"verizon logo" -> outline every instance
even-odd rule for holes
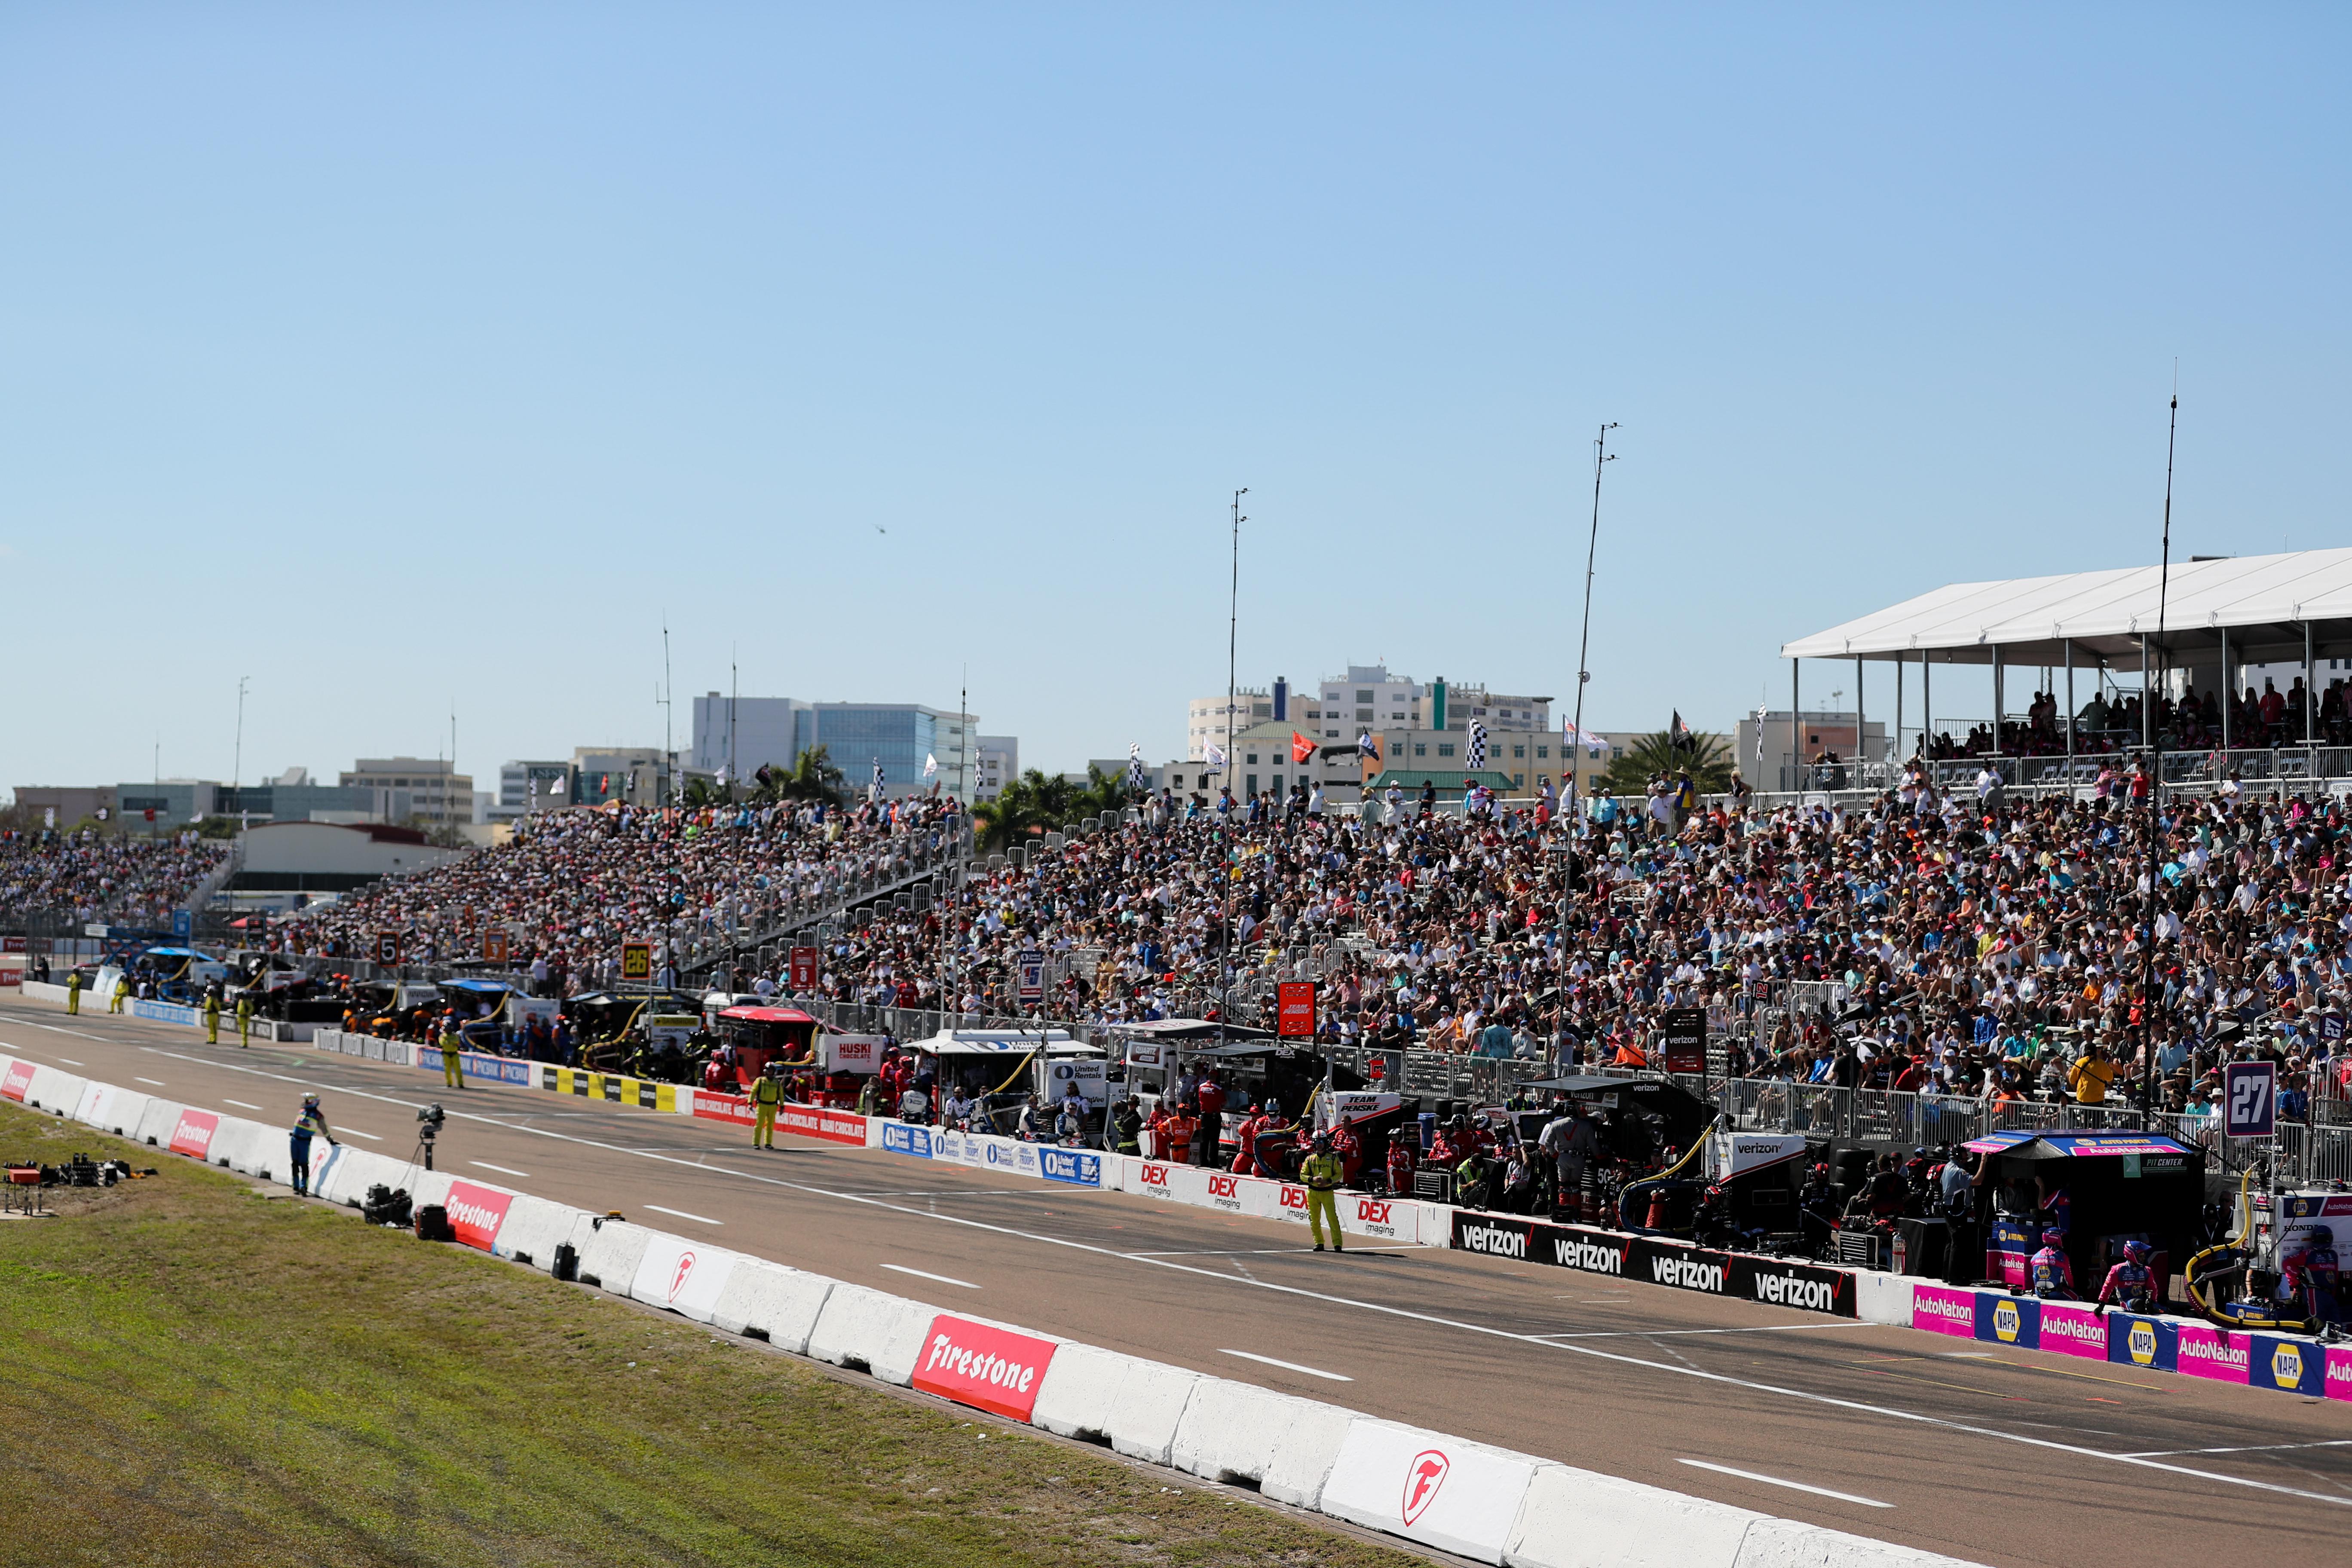
[[[1813,1310],[1831,1310],[1836,1302],[1836,1282],[1814,1280],[1784,1274],[1759,1273],[1755,1279],[1755,1297],[1759,1301]]]
[[[1726,1270],[1723,1266],[1678,1256],[1662,1256],[1652,1258],[1653,1281],[1685,1289],[1720,1293],[1725,1288]]]
[[[1593,1242],[1581,1237],[1556,1239],[1555,1244],[1555,1260],[1559,1265],[1583,1271],[1622,1276],[1625,1256],[1617,1247]]]
[[[1463,1237],[1463,1244],[1465,1250],[1498,1257],[1523,1259],[1527,1257],[1527,1237],[1524,1234],[1490,1226],[1465,1227]]]
[[[924,1372],[945,1370],[977,1382],[1015,1393],[1028,1394],[1038,1373],[1037,1366],[958,1345],[948,1333],[936,1333],[932,1339],[924,1366]]]

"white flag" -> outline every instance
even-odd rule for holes
[[[1224,752],[1212,742],[1206,747],[1206,761],[1212,770],[1221,770],[1225,767],[1227,759]]]
[[[939,766],[935,754],[927,753],[922,776],[928,781],[935,777],[939,770]]]

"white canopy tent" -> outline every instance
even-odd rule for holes
[[[1949,585],[1783,645],[1780,654],[1791,661],[1792,711],[1801,711],[1799,660],[1815,658],[1854,660],[1857,733],[1860,729],[1864,662],[1896,663],[1896,733],[1902,730],[1900,665],[1915,661],[1921,668],[1924,731],[1933,727],[1932,671],[1935,665],[1990,665],[1999,710],[2004,667],[2028,665],[2066,669],[2070,713],[2075,667],[2138,666],[2144,690],[2167,668],[2184,670],[2196,687],[2234,689],[2231,671],[2246,664],[2301,663],[2315,697],[2316,659],[2352,657],[2352,548],[2175,562],[2167,582],[2158,565]]]
[[[1042,1049],[1048,1057],[1103,1056],[1102,1047],[1074,1039],[1065,1029],[1045,1030],[949,1030],[926,1039],[907,1043],[906,1050],[934,1056],[972,1056],[1019,1057]]]

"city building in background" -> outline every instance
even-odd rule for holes
[[[1199,761],[1206,756],[1206,748],[1213,743],[1223,748],[1228,732],[1237,734],[1256,722],[1276,717],[1276,700],[1274,691],[1263,689],[1241,689],[1232,698],[1232,722],[1227,721],[1228,697],[1224,693],[1192,700],[1188,705],[1186,752],[1189,760]]]
[[[81,826],[96,826],[110,829],[118,825],[120,786],[80,786],[18,785],[14,792],[14,803],[26,813],[34,827],[64,831]]]
[[[1891,757],[1886,723],[1874,718],[1863,722],[1857,735],[1857,714],[1853,711],[1805,710],[1801,729],[1792,723],[1790,710],[1768,710],[1760,723],[1752,713],[1738,721],[1732,740],[1738,773],[1753,790],[1778,791],[1809,787],[1811,775],[1801,776],[1800,766],[1828,752],[1847,763],[1855,762],[1884,763]]]
[[[616,802],[637,807],[656,807],[667,804],[670,794],[669,762],[662,749],[648,747],[576,748],[570,764],[572,805],[598,805]]]
[[[566,762],[551,760],[533,761],[519,760],[501,763],[498,795],[483,813],[487,821],[510,823],[535,810],[551,809],[570,804],[572,790],[572,765]]]
[[[1018,740],[1015,736],[977,736],[974,799],[992,799],[1009,783],[1018,778],[1020,772]]]
[[[981,786],[980,739],[973,717],[917,704],[803,701],[795,699],[733,697],[714,690],[694,700],[692,742],[687,765],[694,772],[716,776],[721,769],[735,782],[750,779],[764,765],[789,770],[805,750],[821,744],[850,786],[862,793],[870,782],[877,759],[883,766],[886,795],[892,798],[926,792],[935,781],[944,793],[970,803]],[[926,759],[936,759],[937,773],[929,780],[923,776]]]
[[[439,863],[462,851],[427,843],[424,834],[414,828],[384,824],[351,825],[290,822],[257,826],[247,831],[238,868],[225,883],[223,901],[235,908],[287,910],[323,898],[338,897],[388,876],[407,875]]]
[[[458,773],[448,760],[397,757],[374,759],[361,758],[338,779],[341,787],[387,790],[405,795],[404,810],[395,804],[390,820],[427,829],[454,829],[474,821],[473,781],[469,775]]]

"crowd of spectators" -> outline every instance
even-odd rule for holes
[[[2221,749],[2285,747],[2314,742],[2331,745],[2352,743],[2352,689],[2343,678],[2330,681],[2307,722],[2305,683],[2297,676],[2284,693],[2266,677],[2259,693],[2249,687],[2232,697],[2210,688],[2200,695],[2190,686],[2177,699],[2160,690],[2153,718],[2154,739],[2166,750],[2196,752]],[[2118,693],[2112,702],[2103,689],[2093,696],[2075,714],[2071,749],[2076,756],[2117,752],[2144,745],[2142,699],[2138,693]],[[2066,720],[2054,692],[2035,692],[2021,720],[2004,720],[2000,726],[1998,754],[2009,756],[2063,756],[2070,752]],[[1980,722],[1957,741],[1948,732],[1933,736],[1925,753],[1931,761],[1984,756],[1997,751],[1992,728]]]
[[[174,911],[185,907],[229,852],[226,843],[184,833],[158,837],[106,835],[86,828],[79,832],[20,831],[0,832],[0,910],[12,919],[44,918],[78,923],[100,921],[157,930],[170,930]]]
[[[1604,800],[1572,826],[1543,807],[1487,801],[1467,814],[1392,800],[1341,816],[1304,796],[1256,808],[1162,795],[1122,825],[973,870],[962,888],[925,908],[865,910],[824,948],[816,998],[966,1016],[1036,1015],[1085,1026],[1265,1008],[1279,980],[1319,980],[1321,1038],[1335,1045],[1462,1052],[1559,1067],[1649,1065],[1666,1007],[1699,1005],[1733,1023],[1732,1073],[1788,1083],[1918,1091],[1982,1101],[2063,1099],[2095,1107],[2137,1094],[2152,1038],[2159,1102],[2179,1113],[2209,1110],[2224,1059],[2260,1052],[2281,1062],[2284,1110],[2344,1094],[2351,919],[2344,805],[2328,796],[2168,795],[2157,830],[2157,926],[2152,965],[2143,963],[2148,850],[2143,780],[2121,774],[2090,799],[1938,794],[1916,768],[1872,805],[1754,810],[1674,796],[1637,813]],[[962,826],[951,801],[883,808],[552,813],[507,847],[360,894],[296,924],[292,938],[356,953],[387,923],[411,933],[413,959],[461,941],[460,906],[514,932],[518,964],[541,966],[560,991],[605,986],[621,940],[726,935],[744,911],[780,888]],[[788,990],[780,951],[764,972],[747,958],[720,980],[731,989]],[[1019,955],[1045,956],[1044,995],[1022,997]]]

